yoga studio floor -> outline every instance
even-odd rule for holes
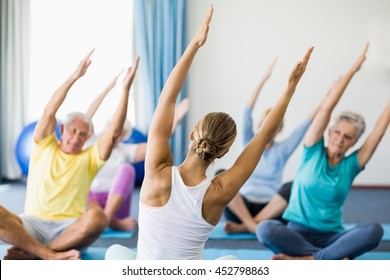
[[[362,188],[353,188],[348,197],[344,207],[344,221],[347,228],[355,223],[368,222],[379,222],[385,227],[385,234],[381,243],[377,248],[370,252],[363,255],[358,259],[390,260],[390,189]],[[204,257],[206,259],[213,259],[224,255],[231,254],[235,255],[240,259],[268,259],[272,256],[272,252],[259,244],[254,235],[250,234],[244,234],[228,235],[223,232],[223,218],[215,229],[206,243]],[[137,229],[129,233],[122,232],[107,231],[95,242],[88,248],[82,252],[82,259],[104,259],[104,253],[107,247],[113,244],[121,244],[130,248],[136,249],[137,241]],[[25,184],[22,182],[14,182],[0,185],[0,204],[3,206],[16,213],[22,213],[25,195]],[[132,199],[131,215],[138,217],[138,210],[139,188],[137,188]],[[0,244],[0,257],[2,257],[8,245]]]

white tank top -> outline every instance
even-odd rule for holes
[[[202,254],[205,243],[214,227],[205,220],[202,215],[202,207],[204,196],[211,183],[209,179],[206,179],[196,186],[189,187],[185,185],[176,166],[172,166],[172,184],[170,197],[166,205],[159,207],[151,207],[144,204],[140,201],[139,206],[139,230],[137,250],[137,259],[144,260],[196,260],[202,259]]]

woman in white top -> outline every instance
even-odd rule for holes
[[[261,128],[234,163],[232,167],[210,180],[206,176],[206,170],[213,161],[227,153],[237,134],[235,122],[228,114],[220,112],[209,113],[202,118],[191,132],[189,150],[186,158],[182,164],[174,167],[169,145],[169,140],[172,128],[176,99],[183,85],[192,62],[197,52],[206,41],[214,7],[210,6],[207,16],[179,61],[171,73],[163,89],[149,130],[148,145],[145,162],[145,175],[140,195],[139,224],[139,233],[137,251],[137,259],[154,259],[158,260],[167,259],[202,259],[202,251],[211,231],[219,221],[226,206],[235,195],[254,170],[268,141],[277,130],[298,83],[305,70],[313,48],[308,50],[302,62],[298,62],[294,68],[289,79],[287,88],[269,114]],[[106,259],[114,259],[113,253],[110,247],[106,254]],[[124,256],[127,248],[123,247],[115,253]]]

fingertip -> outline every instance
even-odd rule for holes
[[[214,8],[213,4],[210,4],[210,5],[207,17],[206,18],[207,22],[209,23],[211,20],[213,14]]]

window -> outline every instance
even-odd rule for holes
[[[132,37],[133,32],[132,21],[132,1],[124,0],[62,0],[33,0],[31,4],[31,56],[29,109],[28,116],[30,122],[40,118],[44,107],[54,92],[76,68],[80,61],[91,49],[96,48],[91,58],[92,62],[85,76],[80,79],[75,83],[57,114],[57,118],[61,120],[69,113],[73,111],[81,111],[85,112],[92,101],[111,81],[121,70],[133,63]],[[118,104],[121,93],[123,73],[119,78],[115,88],[110,92],[97,112],[93,119],[96,131],[99,132],[113,113]],[[131,97],[128,113],[128,117],[134,125],[134,103]]]

